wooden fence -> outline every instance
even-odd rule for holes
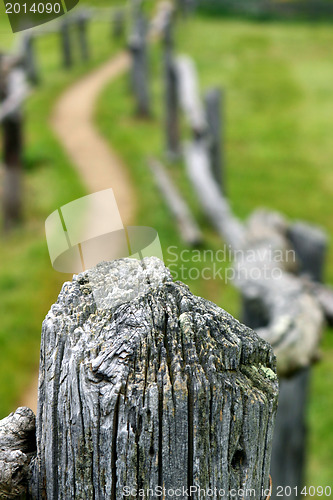
[[[24,117],[23,104],[29,93],[29,84],[37,85],[42,82],[35,43],[37,37],[46,36],[52,33],[58,33],[60,42],[61,65],[66,69],[70,69],[75,62],[73,42],[77,45],[81,60],[85,63],[90,57],[90,52],[88,33],[88,26],[91,21],[110,23],[110,37],[124,38],[127,19],[127,9],[120,8],[102,9],[91,8],[77,10],[70,14],[34,29],[21,34],[17,45],[11,53],[2,55],[0,61],[0,121],[3,139],[3,153],[4,175],[2,191],[3,226],[6,232],[22,220],[23,208],[23,180]]]
[[[327,238],[323,231],[305,223],[291,223],[280,214],[258,211],[251,215],[246,223],[241,222],[232,212],[226,193],[226,180],[223,139],[225,98],[222,90],[214,88],[207,91],[203,102],[201,95],[199,81],[194,62],[188,56],[176,56],[172,37],[174,16],[169,15],[162,40],[164,49],[165,132],[168,160],[177,159],[183,150],[188,177],[204,210],[223,241],[232,248],[235,256],[235,284],[242,292],[242,314],[244,322],[255,329],[266,340],[271,343],[276,353],[281,389],[281,410],[278,415],[272,458],[272,474],[275,484],[301,489],[304,485],[304,475],[306,432],[305,418],[307,397],[312,364],[318,360],[318,349],[325,321],[332,321],[333,294],[331,289],[321,284],[323,266],[325,261]],[[152,170],[162,194],[179,224],[179,199],[173,196],[175,190],[167,171],[156,160]],[[183,148],[180,133],[180,111],[185,118],[192,138]],[[283,263],[272,262],[270,249],[284,253],[286,257]],[[197,244],[194,240],[184,237],[186,244]],[[288,250],[293,252],[294,258],[287,260]],[[255,271],[260,273],[259,279],[251,279]],[[274,273],[278,266],[279,278],[275,280]],[[188,215],[188,206],[181,212]],[[265,270],[269,269],[271,274],[267,277]]]

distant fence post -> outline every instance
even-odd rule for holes
[[[167,153],[168,157],[172,159],[178,157],[180,153],[180,136],[178,90],[177,73],[173,57],[173,46],[174,42],[173,37],[173,18],[172,13],[170,13],[165,25],[163,34],[164,56],[164,61],[165,97],[164,101],[165,107],[165,122],[166,144]]]
[[[291,500],[298,500],[298,496],[295,492],[296,487],[299,493],[305,485],[305,473],[307,445],[306,410],[308,400],[311,372],[311,365],[300,370],[290,378],[280,380],[279,402],[273,441],[271,471],[274,482],[283,488],[291,486]],[[294,249],[300,264],[299,273],[305,275],[317,282],[321,282],[323,278],[323,270],[327,246],[327,239],[325,233],[320,229],[298,221],[288,229],[288,238]],[[272,500],[279,500],[275,489],[272,496]]]
[[[37,65],[34,44],[34,36],[30,33],[26,33],[23,37],[23,45],[22,49],[23,65],[28,79],[31,83],[36,85],[40,82],[40,78]]]
[[[131,77],[132,88],[136,101],[136,111],[139,117],[149,117],[151,113],[150,98],[148,75],[148,68],[147,45],[146,37],[147,33],[147,23],[141,12],[136,15],[134,23],[134,31],[129,40],[129,47],[132,57],[132,62]]]
[[[68,19],[63,19],[60,26],[60,33],[62,53],[63,66],[67,69],[71,68],[73,63],[73,59],[71,41],[69,24],[67,20]]]
[[[85,12],[80,12],[78,15],[77,19],[77,23],[79,43],[81,58],[83,61],[87,61],[89,58],[89,50],[87,36],[87,26],[89,18],[88,14]]]
[[[125,34],[125,15],[123,9],[116,9],[112,14],[112,37],[116,40],[123,38]]]
[[[206,92],[205,99],[206,115],[207,119],[208,147],[212,171],[215,179],[221,188],[224,195],[226,195],[223,146],[224,104],[224,96],[220,89],[214,88]]]
[[[9,230],[21,220],[22,214],[22,113],[20,109],[14,109],[16,110],[8,114],[2,119],[3,142],[3,156],[4,170],[3,193],[2,199],[3,205],[3,222],[5,230]],[[15,87],[17,83],[16,73],[23,70],[17,69],[9,69],[7,74],[1,68],[1,100],[3,103],[10,93],[15,93]]]

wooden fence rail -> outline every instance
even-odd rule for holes
[[[202,234],[192,215],[188,206],[172,181],[167,171],[161,163],[151,158],[148,163],[155,179],[156,183],[166,202],[170,211],[175,218],[179,231],[181,237],[185,243],[191,246],[196,246],[202,242]]]

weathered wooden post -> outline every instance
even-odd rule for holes
[[[22,131],[22,118],[21,103],[22,97],[26,90],[24,83],[24,73],[22,69],[17,67],[11,67],[11,62],[9,58],[1,57],[1,74],[0,78],[1,96],[3,116],[1,116],[1,120],[3,135],[3,151],[4,175],[2,200],[3,208],[3,222],[5,230],[9,230],[21,220],[22,214],[22,148],[23,144]]]
[[[71,40],[70,27],[69,22],[65,17],[62,21],[60,27],[60,33],[61,45],[63,65],[65,69],[71,68],[73,63],[73,58]]]
[[[287,236],[295,251],[299,262],[299,274],[308,276],[314,282],[322,283],[323,279],[325,261],[327,253],[327,236],[320,228],[302,222],[298,222],[291,225],[288,229]]]
[[[3,136],[3,156],[5,169],[5,173],[3,185],[3,200],[4,226],[5,230],[9,230],[21,220],[22,214],[22,148],[23,144],[22,129],[22,115],[21,111],[17,111],[4,119],[2,124]]]
[[[116,40],[122,39],[125,35],[125,14],[123,9],[116,9],[112,14],[112,37]]]
[[[82,61],[86,61],[89,60],[89,50],[87,36],[87,25],[89,20],[89,16],[87,12],[82,11],[78,13],[77,20],[77,24],[79,44],[80,52]]]
[[[224,113],[222,114],[222,110],[224,111],[224,96],[220,89],[214,88],[206,92],[205,97],[205,103],[207,122],[208,148],[210,159],[211,168],[215,179],[221,188],[223,193],[226,194],[224,163],[223,137]]]
[[[178,10],[182,16],[186,18],[193,9],[194,5],[194,1],[192,0],[177,0],[176,3]]]
[[[180,153],[180,135],[179,112],[178,91],[177,72],[174,61],[173,54],[173,17],[171,12],[170,12],[166,21],[163,34],[164,56],[165,100],[165,121],[166,143],[166,148],[167,156],[171,159],[177,158]]]
[[[31,494],[33,499],[66,500],[78,498],[115,499],[148,496],[147,490],[164,499],[175,495],[196,500],[205,496],[227,499],[232,494],[236,498],[265,500],[269,495],[270,452],[277,398],[277,381],[275,371],[275,359],[270,346],[249,329],[236,321],[226,312],[210,302],[191,294],[187,286],[172,281],[170,273],[157,258],[147,258],[142,261],[127,259],[100,264],[95,269],[94,290],[89,283],[89,273],[83,273],[64,285],[57,302],[52,307],[43,324],[42,335],[37,426],[37,458],[32,464]],[[98,310],[93,297],[103,291],[109,306]],[[136,282],[141,286],[135,297],[131,293]]]
[[[129,40],[129,49],[131,53],[132,59],[131,79],[132,89],[136,102],[136,111],[139,117],[149,117],[151,113],[148,70],[148,65],[147,42],[146,38],[147,34],[147,24],[146,20],[141,13],[138,13],[135,20],[134,31]]]
[[[36,59],[34,44],[34,38],[31,33],[27,33],[23,35],[22,44],[22,48],[23,66],[25,70],[28,79],[32,84],[37,85],[40,81],[40,77],[37,64]]]
[[[332,291],[323,287],[318,295],[318,285],[297,275],[295,253],[289,240],[293,239],[301,264],[300,270],[312,277],[320,277],[324,252],[324,238],[320,232],[291,227],[280,214],[263,211],[255,211],[244,226],[235,218],[226,199],[219,190],[211,172],[208,154],[204,147],[197,141],[187,147],[185,151],[188,172],[203,207],[219,233],[235,256],[235,267],[228,270],[225,279],[234,283],[241,291],[243,299],[243,321],[273,346],[277,359],[277,367],[281,382],[277,422],[273,446],[272,465],[273,484],[283,487],[287,486],[291,488],[290,498],[296,498],[296,486],[299,494],[303,484],[305,438],[305,410],[310,367],[318,358],[318,347],[321,339],[324,323],[324,316],[332,317]],[[272,498],[276,498],[278,491],[274,488]],[[308,268],[306,262],[310,262],[311,268]]]
[[[293,500],[297,500],[306,483],[305,472],[307,449],[307,434],[306,413],[311,375],[311,364],[298,371],[288,378],[280,378],[279,404],[273,442],[271,472],[275,482],[285,490],[286,486],[291,488],[291,493],[289,497]],[[327,238],[324,232],[318,228],[301,222],[289,226],[287,233],[288,238],[294,249],[299,263],[299,274],[304,275],[317,282],[321,282],[323,278],[323,271],[327,246]],[[277,492],[273,489],[272,500],[278,500]]]

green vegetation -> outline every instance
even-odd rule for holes
[[[75,55],[76,62],[70,71],[63,70],[61,63],[60,41],[57,34],[47,35],[36,39],[36,50],[42,81],[40,86],[33,90],[25,106],[25,148],[24,152],[25,188],[25,206],[24,223],[10,234],[1,236],[0,259],[2,264],[0,270],[1,317],[0,336],[0,419],[16,407],[20,396],[38,370],[39,349],[41,324],[51,304],[55,301],[62,283],[68,276],[55,272],[51,267],[44,234],[44,222],[47,216],[58,207],[84,194],[85,191],[75,171],[58,144],[49,127],[50,115],[56,98],[63,89],[76,79],[109,57],[119,48],[110,39],[110,24],[106,22],[91,22],[89,30],[89,37],[91,44],[91,62],[84,64],[79,60],[79,54]],[[0,43],[4,41],[2,36]]]
[[[332,251],[333,221],[330,206],[333,190],[331,162],[333,155],[333,142],[331,138],[333,127],[333,69],[330,52],[333,40],[331,25],[299,23],[260,23],[196,17],[182,24],[178,31],[177,51],[191,55],[196,59],[202,87],[222,86],[226,93],[226,125],[227,192],[236,214],[244,219],[256,208],[261,206],[280,211],[291,219],[301,219],[321,225],[328,231],[331,247],[325,280],[333,284],[333,266]],[[166,206],[158,193],[147,166],[146,158],[153,155],[163,157],[164,146],[163,129],[163,76],[161,47],[154,46],[151,51],[152,91],[154,102],[154,117],[150,120],[138,120],[133,113],[133,104],[129,98],[127,76],[112,84],[101,97],[96,117],[101,130],[121,155],[129,167],[139,195],[137,222],[142,225],[150,225],[159,231],[166,264],[174,264],[169,247],[178,246],[178,255],[187,248],[181,242]],[[333,400],[333,342],[332,331],[325,334],[323,345],[323,361],[313,369],[313,385],[308,418],[310,426],[310,460],[308,478],[308,485],[331,485],[333,458],[332,412]],[[185,175],[183,165],[179,162],[169,165],[169,170],[189,203],[205,235],[205,242],[200,251],[221,249],[221,243],[200,209],[195,195]],[[184,276],[191,290],[214,301],[235,315],[239,313],[240,305],[237,292],[219,280],[190,279]],[[228,265],[216,262],[183,263],[187,269]]]

